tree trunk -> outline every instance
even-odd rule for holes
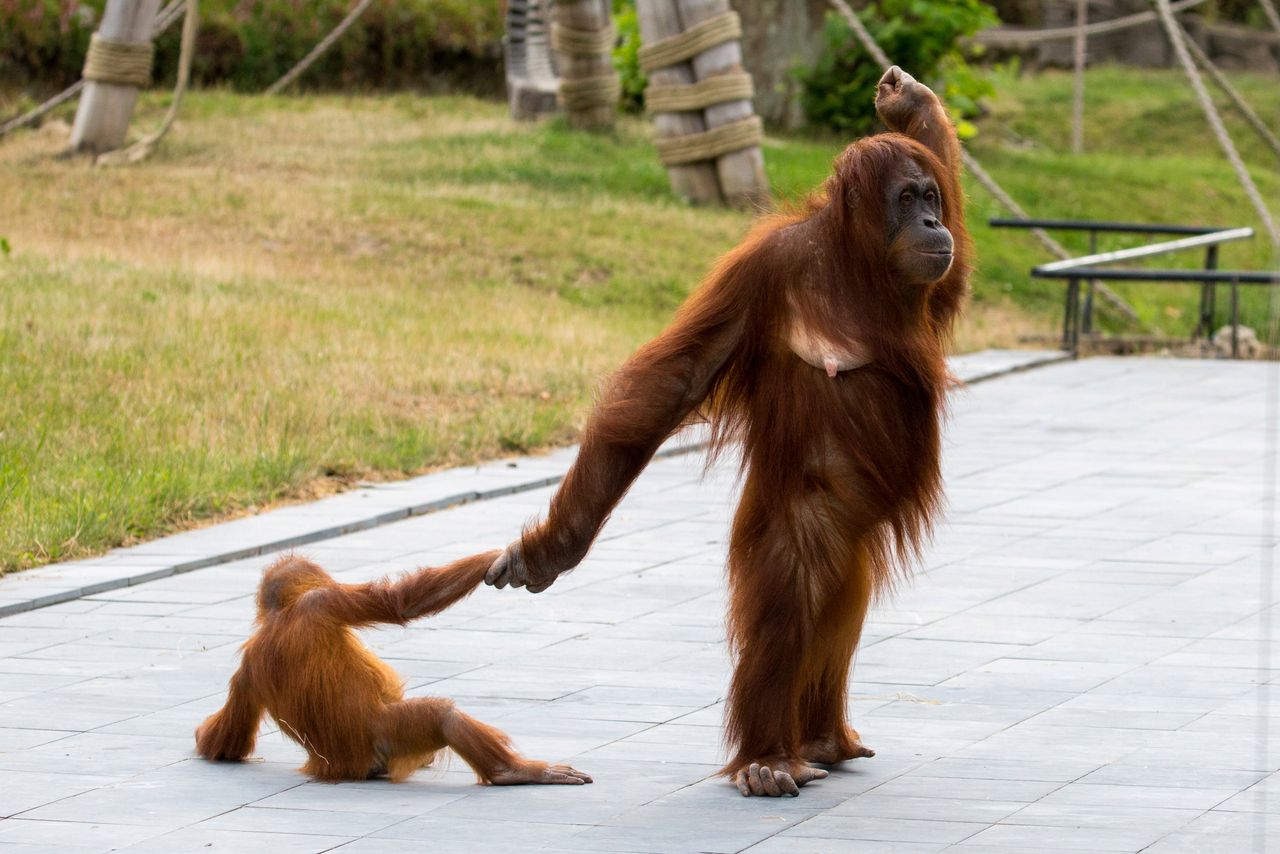
[[[716,167],[722,193],[728,204],[741,207],[762,206],[768,202],[769,186],[764,167],[764,157],[759,145],[725,154],[716,159]],[[734,40],[712,47],[691,59],[695,79],[699,81],[718,75],[742,71],[743,56],[740,41]],[[703,110],[705,124],[709,130],[755,115],[752,101],[746,99],[715,104]],[[729,11],[729,0],[681,0],[680,7],[682,22],[686,29]]]
[[[135,86],[89,80],[86,84],[80,100],[70,139],[71,151],[97,154],[119,148],[125,140],[138,92]],[[100,38],[117,42],[139,43],[151,41],[153,23],[161,0],[108,0],[98,32]]]
[[[715,164],[710,161],[670,166],[667,170],[673,191],[682,198],[698,204],[713,204],[722,201]],[[679,34],[684,30],[677,8],[677,0],[641,0],[636,4],[642,41],[651,44]],[[659,137],[682,136],[708,130],[701,112],[658,112],[654,117],[654,126]],[[659,84],[690,84],[695,81],[694,72],[688,62],[655,70],[649,73],[649,82]]]
[[[614,125],[617,115],[617,74],[612,65],[612,44],[602,50],[587,52],[556,50],[556,64],[560,77],[560,103],[570,124],[577,128],[608,128]],[[582,32],[604,33],[612,30],[610,0],[559,0],[553,8],[555,26]],[[614,82],[613,94],[607,97],[595,95],[581,103],[572,98],[566,98],[568,88],[581,81],[601,81],[611,77]],[[556,38],[553,30],[553,45]]]
[[[800,101],[800,88],[793,73],[798,66],[811,66],[816,62],[822,47],[821,31],[829,6],[827,0],[731,0],[731,5],[741,16],[743,28],[742,51],[746,70],[752,75],[755,85],[755,110],[766,122],[786,128],[798,127],[806,121]]]

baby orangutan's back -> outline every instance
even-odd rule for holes
[[[385,775],[398,783],[431,761],[437,751],[450,747],[471,766],[482,784],[505,785],[527,783],[562,784],[591,783],[591,777],[570,767],[525,759],[513,750],[505,734],[458,711],[447,698],[403,698],[399,676],[358,641],[351,628],[382,623],[400,624],[440,611],[472,592],[498,553],[488,553],[461,560],[442,568],[420,570],[397,582],[381,581],[357,585],[339,584],[315,564],[295,556],[284,557],[266,569],[258,593],[257,630],[244,647],[241,666],[231,678],[227,703],[196,730],[197,751],[207,759],[239,761],[252,753],[259,721],[264,710],[277,721],[282,732],[308,750],[304,772],[326,780],[356,780]]]

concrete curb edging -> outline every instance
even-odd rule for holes
[[[0,618],[7,616],[255,556],[302,546],[457,506],[547,487],[560,483],[577,454],[577,446],[556,450],[543,456],[502,460],[473,467],[457,468],[396,482],[364,487],[307,504],[294,505],[112,551],[96,558],[46,566],[0,578]],[[952,372],[968,385],[1071,359],[1070,354],[1056,351],[987,350],[951,358]],[[679,433],[661,447],[657,456],[667,457],[696,452],[706,446],[705,429],[694,428]],[[491,484],[475,488],[476,481]]]

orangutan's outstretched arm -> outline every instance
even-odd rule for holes
[[[490,568],[485,581],[498,587],[527,585],[532,592],[539,592],[583,559],[611,512],[661,445],[708,396],[717,377],[741,340],[749,307],[743,295],[758,275],[744,258],[750,249],[729,256],[680,312],[670,327],[629,359],[610,380],[585,429],[578,457],[552,500],[546,521],[528,529]]]
[[[954,127],[941,101],[934,92],[897,66],[893,66],[882,77],[877,87],[876,106],[878,114],[889,130],[907,135],[921,143],[938,157],[951,175],[958,181],[961,167],[961,149]]]
[[[395,580],[386,579],[360,584],[342,584],[316,588],[305,595],[298,605],[306,608],[311,616],[346,626],[364,626],[376,624],[404,624],[412,620],[438,613],[471,593],[481,582],[487,569],[500,554],[496,550],[461,559],[445,566],[419,569]]]

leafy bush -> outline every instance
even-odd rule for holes
[[[49,77],[54,85],[64,85],[78,78],[89,39],[99,17],[102,3],[84,4],[68,0],[0,0],[0,80],[15,82]]]
[[[377,0],[345,35],[303,78],[303,86],[334,87],[416,86],[440,81],[490,89],[500,84],[503,22],[497,3],[468,0]],[[220,83],[245,91],[260,91],[285,73],[348,13],[352,0],[206,0],[200,4],[201,28],[192,76],[200,84]],[[106,0],[0,0],[0,79],[41,83],[50,88],[69,84],[78,78],[89,40]],[[171,79],[177,62],[181,26],[174,26],[157,41],[156,77]]]
[[[966,62],[958,47],[960,39],[998,22],[992,9],[981,0],[878,0],[858,13],[872,36],[894,62],[942,94],[963,137],[976,132],[967,120],[978,114],[981,98],[994,92],[988,80]],[[876,126],[873,94],[882,70],[863,50],[844,18],[829,12],[824,26],[824,51],[814,66],[797,71],[802,87],[802,104],[811,122],[846,133],[865,134]]]
[[[614,19],[619,39],[613,53],[613,63],[619,74],[622,88],[621,108],[628,112],[642,113],[644,107],[644,92],[647,85],[647,78],[639,63],[638,54],[641,42],[638,19],[634,0],[613,0]]]

